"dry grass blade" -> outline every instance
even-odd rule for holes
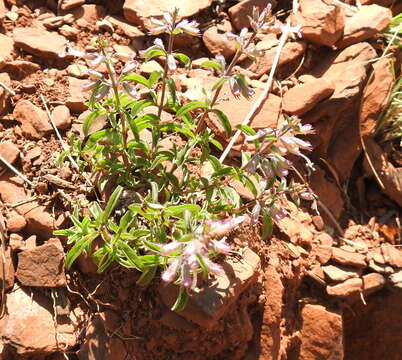
[[[18,176],[32,187],[34,187],[34,185],[30,180],[26,178],[27,177],[20,172],[12,165],[3,157],[0,154],[0,161],[4,163],[5,165],[6,166],[11,170]]]
[[[0,320],[5,315],[6,297],[5,284],[6,278],[5,280],[6,272],[6,261],[5,257],[6,245],[5,246],[6,238],[5,225],[3,216],[0,213],[0,237],[1,247],[2,277],[1,294],[0,315]]]

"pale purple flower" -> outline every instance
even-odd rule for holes
[[[169,283],[175,280],[177,276],[177,272],[179,268],[180,263],[180,259],[178,257],[177,259],[173,260],[168,267],[162,274],[162,280],[168,283]]]
[[[284,33],[286,32],[293,36],[297,35],[297,37],[302,38],[301,30],[302,26],[301,25],[291,26],[288,24],[280,26],[280,30]]]
[[[205,263],[207,267],[210,272],[216,275],[220,275],[224,273],[224,270],[222,266],[213,262],[208,259],[205,259]]]
[[[310,142],[306,141],[303,140],[296,137],[294,137],[293,140],[299,148],[306,150],[312,151],[312,146]]]
[[[139,64],[137,61],[129,61],[122,70],[122,74],[125,74],[130,72],[137,68]]]
[[[185,248],[183,252],[183,255],[186,256],[190,256],[196,254],[199,249],[199,242],[195,240],[188,243],[188,244]]]
[[[279,208],[274,206],[270,210],[269,208],[269,213],[272,218],[276,221],[282,220],[282,219],[286,217],[287,213],[283,208]]]
[[[270,163],[267,159],[263,159],[261,163],[261,167],[263,172],[264,172],[265,177],[269,179],[275,176],[275,174]]]
[[[133,56],[130,54],[128,53],[118,52],[114,54],[113,53],[113,57],[120,60],[124,61],[128,61],[132,60]]]
[[[84,91],[91,90],[95,88],[96,86],[100,85],[101,81],[99,80],[95,80],[97,81],[92,81],[88,83],[82,84],[81,87]]]
[[[192,288],[193,278],[190,272],[190,267],[188,263],[185,263],[182,268],[182,285],[187,288]]]
[[[165,244],[160,247],[160,251],[163,255],[167,255],[180,249],[180,247],[184,244],[178,241],[172,241],[171,243]]]
[[[218,241],[219,240],[213,240],[212,243],[214,247],[217,252],[225,254],[229,254],[231,252],[231,248],[230,247],[226,242],[222,240]]]
[[[275,133],[274,132],[274,130],[270,128],[265,128],[267,129],[261,129],[257,131],[256,135],[252,135],[246,136],[245,141],[248,142],[252,141],[257,140],[267,135]]]
[[[199,264],[197,256],[194,254],[193,254],[188,257],[187,261],[189,265],[192,270],[197,270],[199,268]]]
[[[305,125],[299,124],[298,127],[300,132],[304,134],[314,134],[315,132],[312,125],[310,124],[303,124]]]
[[[260,156],[261,155],[257,154],[253,156],[247,164],[245,168],[245,169],[250,175],[255,174],[255,173],[260,162]]]
[[[299,147],[295,141],[293,137],[283,137],[279,139],[283,145],[290,153],[298,155],[300,153],[299,151]]]
[[[87,69],[88,74],[91,79],[94,79],[99,80],[103,78],[104,76],[103,74],[99,72],[92,69]]]
[[[244,215],[239,217],[235,217],[221,220],[207,220],[206,219],[205,224],[207,228],[207,233],[210,237],[214,237],[221,236],[225,235],[231,231],[238,225],[242,223],[245,219]]]
[[[251,212],[251,224],[254,225],[257,223],[261,212],[261,205],[259,201],[257,201]]]
[[[309,200],[310,201],[314,200],[314,194],[311,192],[307,190],[305,190],[299,193],[299,197],[305,200]]]
[[[111,86],[109,85],[105,85],[99,90],[100,91],[93,96],[99,101],[101,100],[106,96],[107,96],[110,90]]]
[[[167,32],[168,28],[167,24],[165,24],[165,22],[156,18],[151,17],[149,20],[151,24],[152,28],[151,27],[150,33],[153,35],[158,35],[164,32]]]
[[[195,21],[194,20],[190,22],[187,20],[185,19],[181,21],[176,25],[175,30],[178,31],[178,30],[194,36],[198,36],[200,33],[200,32],[198,28],[199,24]]]
[[[175,59],[173,55],[174,54],[169,54],[167,58],[168,69],[169,68],[171,70],[175,70],[177,68]]]
[[[126,82],[122,82],[122,86],[124,90],[130,97],[135,98],[137,94],[137,92],[130,84]]]
[[[106,57],[102,55],[98,55],[92,62],[91,60],[91,65],[95,67],[101,64],[101,63],[106,61]]]

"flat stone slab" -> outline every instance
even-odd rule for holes
[[[246,249],[241,259],[235,258],[230,258],[223,265],[225,273],[216,277],[206,286],[199,291],[191,296],[185,309],[177,314],[203,327],[209,327],[217,322],[223,316],[224,316],[230,305],[234,303],[237,299],[257,278],[257,272],[260,266],[260,257],[250,249]],[[178,287],[174,285],[161,285],[158,290],[161,297],[166,306],[172,307],[177,297],[178,291]]]

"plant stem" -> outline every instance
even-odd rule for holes
[[[205,120],[208,113],[215,104],[217,100],[221,90],[223,86],[222,86],[217,89],[216,90],[213,97],[209,107],[205,109],[198,123],[195,133],[199,133],[205,130],[206,127]],[[238,49],[235,54],[230,64],[226,70],[225,69],[224,77],[229,76],[230,76],[233,68],[236,64],[243,52],[242,51]],[[257,34],[257,32],[253,32],[245,47],[246,48],[249,46],[254,39]]]
[[[115,73],[108,59],[105,63],[110,77],[115,98],[116,103],[120,117],[121,121],[122,133],[122,139],[123,151],[122,155],[125,166],[128,167],[130,164],[127,154],[127,136],[128,136],[127,132],[126,117],[121,105],[118,89],[118,85],[115,78]],[[102,53],[106,58],[106,52],[102,46]]]
[[[168,62],[168,57],[172,54],[173,46],[173,42],[174,34],[170,33],[169,36],[168,47],[166,60],[165,62],[163,75],[162,82],[162,90],[160,103],[158,109],[158,118],[162,117],[161,116],[164,104],[165,97],[166,91],[166,82],[168,75],[169,71]]]

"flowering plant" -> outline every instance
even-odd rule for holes
[[[268,238],[272,230],[272,223],[286,215],[286,211],[279,205],[281,199],[290,197],[293,201],[314,200],[312,192],[305,186],[287,178],[292,165],[286,155],[299,156],[311,169],[313,165],[301,150],[310,150],[311,144],[297,137],[313,132],[311,126],[301,124],[297,117],[286,117],[286,121],[276,129],[266,129],[256,132],[245,124],[238,127],[244,134],[246,142],[252,142],[255,149],[254,153],[242,152],[241,164],[223,164],[212,154],[223,148],[205,124],[206,117],[213,113],[218,116],[229,138],[233,134],[229,119],[216,106],[222,85],[227,81],[233,94],[251,99],[254,93],[244,76],[232,71],[241,55],[254,56],[253,41],[258,32],[267,30],[274,22],[269,6],[261,12],[254,10],[250,19],[252,31],[242,30],[239,35],[229,35],[236,43],[237,51],[229,65],[221,56],[202,65],[217,72],[221,76],[210,92],[211,97],[204,101],[183,102],[177,94],[175,84],[170,75],[178,66],[177,60],[189,68],[191,61],[186,55],[172,52],[174,37],[182,32],[198,36],[197,22],[184,20],[177,22],[178,10],[150,22],[155,25],[151,34],[168,33],[168,47],[158,37],[152,46],[140,55],[146,61],[156,58],[164,62],[163,72],[154,71],[147,78],[135,72],[138,64],[130,55],[109,53],[106,42],[100,40],[90,53],[70,49],[68,55],[90,58],[94,67],[104,64],[107,72],[103,74],[95,70],[89,70],[91,81],[86,87],[93,91],[88,104],[92,112],[83,123],[84,141],[71,138],[71,151],[62,154],[60,162],[68,155],[75,156],[83,171],[90,171],[98,175],[98,189],[104,193],[107,183],[115,188],[104,206],[95,201],[89,207],[89,214],[83,217],[78,207],[71,217],[73,227],[55,232],[68,237],[68,243],[73,245],[67,255],[66,264],[68,268],[83,251],[90,252],[91,244],[95,239],[102,239],[104,245],[92,254],[101,273],[114,261],[127,268],[134,268],[142,272],[138,284],[148,284],[162,267],[161,279],[166,283],[175,282],[181,289],[173,310],[182,310],[190,293],[196,289],[199,276],[218,275],[224,271],[214,258],[219,254],[231,254],[231,249],[226,237],[248,219],[254,224],[263,223],[262,238]],[[241,182],[255,197],[245,202],[234,188],[234,181]],[[174,135],[184,139],[178,144],[171,142],[168,147],[161,141]],[[105,122],[104,128],[95,132],[91,131],[92,124],[102,118]],[[165,112],[173,115],[174,121],[161,121],[161,115]],[[211,168],[209,175],[201,176],[194,169]],[[122,61],[121,72],[116,70]]]

